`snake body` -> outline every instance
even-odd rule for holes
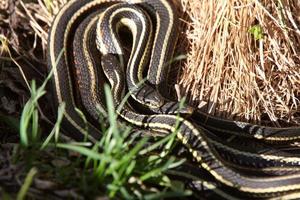
[[[298,169],[300,165],[300,158],[290,153],[277,151],[264,155],[258,151],[251,152],[227,143],[220,138],[217,134],[224,133],[236,135],[242,138],[246,137],[253,138],[253,143],[259,142],[255,138],[270,141],[287,141],[294,140],[300,137],[297,133],[297,128],[285,129],[278,129],[256,126],[250,124],[220,119],[201,112],[190,107],[177,111],[180,107],[178,102],[172,101],[165,97],[167,94],[165,86],[177,36],[177,30],[176,13],[171,3],[165,0],[70,0],[60,11],[54,19],[49,35],[48,46],[48,62],[49,70],[54,69],[53,84],[54,107],[66,101],[66,108],[62,125],[72,137],[79,140],[86,136],[92,141],[99,139],[101,135],[96,123],[99,119],[99,112],[106,113],[102,85],[106,82],[111,85],[115,106],[120,105],[128,88],[135,103],[127,104],[118,112],[119,116],[129,123],[142,129],[147,129],[169,133],[177,131],[177,137],[190,153],[200,168],[204,169],[215,179],[227,187],[249,194],[268,196],[281,195],[287,193],[297,194],[300,189],[300,174]],[[267,176],[251,177],[239,172],[239,168],[250,168],[252,162],[254,169],[274,171],[283,166],[282,171],[288,171],[293,173]],[[122,45],[120,31],[124,27],[128,29],[133,38],[129,58],[127,58]],[[84,118],[76,111],[77,107],[84,111],[90,122],[85,122]],[[135,109],[135,104],[139,104],[151,112],[141,112]],[[146,81],[140,84],[144,78],[145,70],[148,70]],[[235,158],[241,162],[230,162]],[[186,119],[184,118],[185,114],[191,114]],[[183,114],[183,116],[173,115],[176,113]]]

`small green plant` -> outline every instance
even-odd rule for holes
[[[53,74],[53,70],[51,70],[51,71],[42,85],[38,88],[36,88],[36,84],[34,80],[32,81],[30,90],[31,96],[30,98],[25,105],[23,109],[20,121],[20,137],[21,145],[24,147],[28,147],[32,144],[36,144],[39,140],[40,135],[39,130],[39,126],[38,101],[42,96],[46,94],[46,85],[52,76]],[[61,51],[59,56],[58,59],[59,60],[63,54],[63,51]]]
[[[43,0],[46,7],[49,13],[50,12],[51,14],[52,10],[52,0]]]
[[[248,31],[252,36],[253,34],[254,39],[257,40],[262,40],[264,35],[263,28],[259,25],[255,25],[251,27],[250,28]]]

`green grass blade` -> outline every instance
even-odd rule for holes
[[[68,144],[58,143],[56,146],[59,148],[66,149],[77,152],[92,159],[99,160],[103,159],[103,155],[100,154],[86,147],[74,145],[72,144]]]
[[[162,139],[156,142],[148,147],[144,149],[139,152],[139,155],[144,155],[156,149],[160,146],[169,141],[176,136],[176,132],[175,132],[171,134],[170,134],[166,137],[165,137]]]
[[[83,131],[84,129],[84,140],[86,143],[88,136],[88,122],[83,112],[79,109],[75,107],[75,110],[82,120],[84,124],[85,125]]]
[[[108,118],[111,126],[114,126],[116,122],[116,116],[114,104],[114,100],[112,96],[110,87],[106,84],[105,83],[104,88],[105,94],[107,107],[108,113]]]
[[[63,103],[59,106],[58,111],[58,115],[57,120],[52,130],[46,139],[43,143],[40,149],[42,150],[45,149],[45,148],[49,143],[53,137],[55,137],[55,141],[57,144],[58,140],[58,139],[60,131],[60,125],[63,118],[63,115],[65,111],[65,103]]]
[[[32,168],[27,175],[25,179],[24,183],[21,188],[19,192],[18,191],[17,200],[21,200],[25,199],[25,197],[29,188],[32,183],[34,177],[37,173],[37,169],[36,168]]]

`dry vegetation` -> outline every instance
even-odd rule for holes
[[[178,78],[181,89],[190,96],[190,101],[195,105],[205,104],[204,109],[211,114],[225,118],[252,122],[258,124],[266,124],[274,126],[299,125],[300,69],[300,4],[298,0],[239,0],[217,1],[182,0],[182,4],[189,16],[188,29],[186,33],[190,46],[188,53],[188,58],[182,70],[182,75]]]

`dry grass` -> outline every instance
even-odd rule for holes
[[[204,108],[207,112],[220,117],[251,122],[258,124],[266,124],[274,126],[299,125],[300,121],[299,117],[300,73],[300,4],[298,0],[238,0],[216,1],[182,0],[182,4],[190,19],[186,35],[190,43],[187,62],[183,68],[183,72],[178,81],[183,91],[190,96],[190,100],[194,105],[207,104]]]
[[[55,15],[59,10],[62,5],[66,3],[66,0],[38,0],[38,4],[34,3],[28,3],[26,4],[21,1],[20,2],[27,16],[30,20],[30,25],[34,31],[34,32],[38,38],[40,38],[42,42],[43,50],[47,50],[47,40],[49,27],[50,27],[52,22]]]
[[[40,61],[45,58],[45,52],[47,48],[47,43],[48,31],[54,16],[59,10],[61,6],[67,2],[67,0],[38,0],[34,1],[14,0],[3,0],[0,4],[0,34],[7,39],[13,50],[20,55],[24,56],[30,54],[33,58]],[[37,58],[38,53],[33,51],[43,51],[43,56]]]

